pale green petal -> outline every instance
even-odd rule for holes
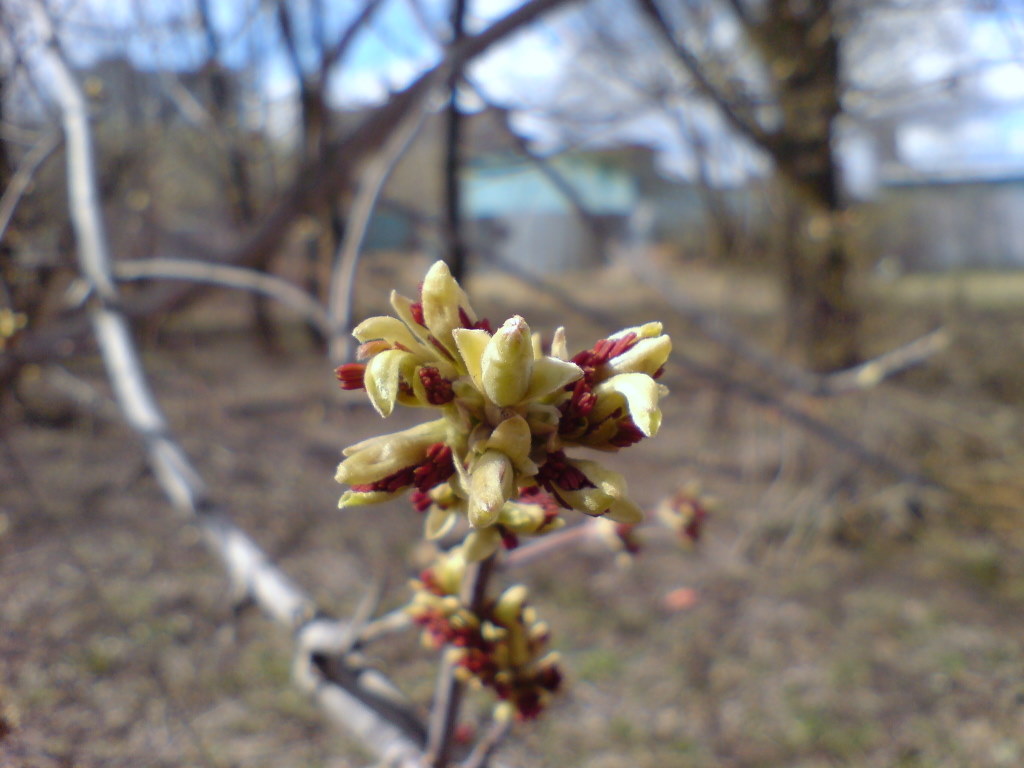
[[[390,416],[398,395],[402,376],[403,363],[410,359],[410,353],[400,350],[388,350],[373,357],[368,364],[364,376],[364,385],[371,403],[382,417]]]
[[[627,490],[626,481],[620,473],[610,469],[595,461],[579,459],[573,459],[569,463],[578,469],[593,483],[602,491],[612,498],[621,498],[625,496]]]
[[[526,420],[521,416],[516,415],[505,420],[494,429],[486,444],[486,449],[495,449],[506,454],[518,470],[528,475],[536,474],[537,467],[529,458],[531,447],[531,430]]]
[[[384,435],[377,435],[349,446],[342,451],[343,455],[347,457],[363,451],[382,452],[396,444],[411,443],[421,444],[426,446],[436,442],[445,442],[447,437],[447,422],[444,418],[420,424],[408,429]]]
[[[457,346],[458,351],[474,384],[478,390],[483,391],[482,368],[482,357],[491,337],[487,331],[479,329],[456,329],[453,333],[453,337]]]
[[[533,361],[533,365],[528,389],[523,400],[532,400],[539,399],[564,388],[568,384],[580,378],[583,374],[582,370],[576,364],[553,357],[543,357]]]
[[[341,497],[338,504],[339,509],[351,507],[371,505],[387,501],[400,495],[402,491],[391,493],[383,491],[359,492],[350,490],[345,492]]]
[[[445,420],[436,420],[411,429],[376,437],[350,447],[344,452],[347,457],[338,467],[335,479],[339,482],[358,485],[376,482],[404,468],[421,462],[428,447],[435,443],[445,441],[446,431]]]
[[[530,387],[533,364],[533,351],[530,328],[524,319],[517,315],[507,320],[492,336],[483,352],[481,362],[481,375],[484,391],[492,402],[501,407],[517,404],[523,399]]]
[[[470,473],[469,484],[468,516],[471,525],[475,528],[482,528],[493,525],[498,516],[502,507],[514,491],[514,470],[508,457],[500,451],[488,450],[478,458]]]
[[[494,526],[472,531],[468,534],[462,546],[463,556],[467,562],[476,562],[482,560],[494,553],[501,544],[501,534]]]
[[[641,523],[644,519],[644,513],[642,509],[633,502],[627,498],[622,497],[614,500],[606,515],[607,518],[618,523],[633,525]]]
[[[456,280],[452,277],[448,267],[443,261],[437,261],[430,269],[425,277],[421,294],[424,319],[425,323],[431,334],[454,353],[452,331],[463,326],[459,311],[461,307],[472,323],[476,318],[465,294]]]
[[[436,540],[446,535],[455,525],[457,518],[457,514],[455,510],[451,509],[443,509],[437,505],[432,505],[427,513],[425,523],[425,538],[429,540]]]
[[[622,373],[638,372],[653,376],[666,363],[672,348],[672,343],[670,337],[665,335],[641,339],[624,353],[608,361],[607,369],[615,374]]]
[[[582,472],[595,487],[581,489],[574,491],[559,489],[559,495],[577,510],[593,516],[600,516],[605,514],[615,505],[617,501],[626,497],[626,484],[622,475],[594,461],[573,459],[569,462]]]
[[[422,345],[409,329],[404,322],[394,317],[388,316],[378,316],[369,318],[358,325],[353,331],[353,336],[361,342],[365,342],[378,339],[383,339],[393,344],[397,342],[403,345],[410,351],[417,351]]]
[[[560,326],[556,330],[553,337],[551,345],[551,356],[561,360],[569,360],[565,328]]]
[[[528,589],[523,585],[514,585],[505,590],[499,597],[495,604],[493,614],[498,623],[506,627],[510,627],[517,623],[528,595]]]
[[[529,534],[534,532],[543,525],[545,518],[545,511],[540,505],[515,502],[508,502],[503,507],[499,516],[498,521],[504,526],[517,533],[524,533]]]
[[[638,339],[650,338],[661,334],[663,329],[662,323],[655,321],[638,326],[631,327],[623,329],[608,337],[611,340],[616,340],[631,333],[635,333]]]
[[[593,418],[598,419],[611,414],[623,400],[635,425],[647,436],[652,436],[657,433],[661,423],[662,415],[658,405],[660,398],[667,390],[645,373],[624,373],[612,377],[595,387],[594,392],[598,398],[598,402],[593,412]]]

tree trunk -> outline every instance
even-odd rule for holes
[[[830,0],[807,4],[784,0],[772,0],[755,37],[774,80],[781,122],[772,154],[782,178],[794,194],[796,215],[788,225],[785,267],[791,345],[807,366],[818,371],[830,371],[850,366],[859,360],[859,318],[851,293],[851,256],[844,232],[844,207],[834,146],[836,119],[841,110],[840,44]]]

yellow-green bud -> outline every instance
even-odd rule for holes
[[[469,487],[468,516],[470,524],[475,528],[482,528],[492,525],[497,519],[506,500],[511,497],[515,489],[513,465],[507,455],[497,450],[487,450],[477,461],[470,474]]]
[[[534,356],[530,330],[528,325],[522,317],[517,315],[509,319],[492,337],[484,350],[481,363],[483,388],[488,398],[498,406],[511,406],[521,401],[529,389]]]

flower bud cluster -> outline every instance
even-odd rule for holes
[[[678,534],[684,541],[692,543],[698,541],[709,513],[717,508],[717,500],[703,493],[699,483],[691,482],[678,490],[659,505],[656,511],[657,516],[661,523]]]
[[[423,627],[423,643],[434,650],[447,645],[458,676],[462,682],[492,690],[499,700],[494,713],[500,719],[532,720],[539,716],[553,693],[560,687],[562,679],[557,654],[546,652],[549,636],[548,626],[537,619],[535,610],[526,604],[527,590],[522,584],[508,588],[495,600],[488,601],[475,613],[460,601],[458,594],[465,570],[465,560],[459,547],[438,559],[434,566],[423,571],[417,581],[412,582],[414,597],[407,610],[413,621]]]
[[[672,347],[659,322],[626,329],[569,358],[564,329],[558,329],[547,355],[523,318],[515,315],[495,331],[476,315],[464,292],[441,261],[428,271],[417,302],[392,292],[391,303],[396,315],[369,318],[354,330],[362,362],[340,366],[336,374],[343,389],[365,389],[374,408],[386,418],[398,404],[436,409],[441,417],[418,427],[364,441],[346,449],[336,477],[351,487],[341,498],[340,507],[372,504],[414,489],[414,505],[426,514],[426,536],[433,540],[447,535],[463,519],[469,524],[463,555],[470,560],[482,560],[501,546],[513,547],[521,535],[541,535],[562,525],[559,509],[572,509],[625,524],[639,523],[644,513],[629,498],[623,476],[594,461],[571,458],[564,451],[577,446],[615,452],[657,432],[661,422],[659,400],[667,390],[656,381]]]

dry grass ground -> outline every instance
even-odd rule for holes
[[[1019,766],[1024,763],[1024,390],[1024,287],[1002,275],[990,295],[916,277],[868,294],[870,347],[878,351],[909,340],[938,321],[949,323],[954,345],[926,366],[870,392],[821,401],[789,393],[785,399],[896,462],[928,472],[950,490],[923,489],[866,467],[767,408],[672,370],[663,432],[618,459],[639,502],[650,506],[693,478],[722,500],[697,550],[660,537],[626,568],[603,550],[565,551],[524,574],[567,662],[569,689],[542,723],[518,730],[506,753],[509,764],[527,766],[750,768]],[[175,518],[145,468],[136,439],[121,425],[81,413],[57,420],[42,380],[26,393],[36,409],[8,411],[0,469],[0,638],[4,715],[14,731],[0,742],[0,767],[360,766],[369,760],[289,685],[289,639],[258,614],[232,614],[222,576],[186,521]],[[421,521],[401,505],[338,513],[333,471],[341,447],[385,427],[358,396],[334,390],[331,371],[294,326],[284,326],[287,352],[268,358],[246,332],[246,302],[220,299],[165,323],[146,356],[151,378],[173,425],[220,499],[283,567],[330,611],[350,611],[372,573],[390,579],[389,607],[401,602]],[[665,318],[680,350],[750,379],[752,373],[701,337],[620,270],[559,280],[580,303],[616,316],[620,324]],[[682,288],[765,342],[774,342],[779,303],[768,282],[693,270],[675,275]],[[519,310],[537,328],[569,325],[570,345],[581,347],[614,330],[574,316],[546,294],[494,273],[469,283],[478,309],[496,319]],[[412,694],[427,700],[434,661],[403,636],[372,649]],[[392,281],[411,294],[426,262],[415,261],[401,273],[368,263],[359,315],[378,311]],[[81,359],[73,372],[106,392],[98,360]],[[686,610],[671,610],[664,596],[681,587],[696,590],[697,602]],[[395,416],[395,429],[419,414]]]

